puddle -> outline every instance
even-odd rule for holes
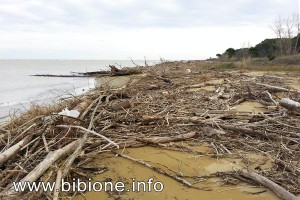
[[[195,88],[191,88],[187,90],[187,92],[191,92],[206,91],[211,92],[216,90],[214,86],[203,86],[205,87]]]
[[[243,184],[238,185],[222,186],[222,182],[217,178],[213,178],[201,183],[194,184],[197,186],[204,186],[212,188],[212,191],[204,191],[186,187],[172,179],[163,175],[159,174],[152,170],[140,164],[120,157],[116,157],[110,153],[104,153],[99,155],[99,159],[95,161],[92,165],[107,166],[108,171],[94,177],[94,181],[105,182],[103,181],[109,179],[114,182],[123,181],[126,189],[131,188],[132,178],[138,181],[147,181],[150,177],[154,178],[154,182],[163,182],[164,188],[162,192],[131,192],[127,192],[120,194],[109,194],[105,192],[88,192],[83,195],[79,195],[74,198],[76,200],[81,200],[85,199],[89,200],[108,199],[133,200],[142,199],[150,200],[154,199],[159,200],[191,200],[196,199],[233,200],[239,200],[241,199],[248,200],[252,199],[259,200],[279,199],[270,191],[254,195],[248,193],[251,192],[258,192],[266,190],[265,188],[259,188]],[[123,153],[137,159],[142,159],[153,166],[158,167],[170,173],[174,174],[173,170],[186,176],[196,176],[207,175],[219,171],[232,171],[232,168],[240,168],[242,165],[238,159],[218,159],[202,156],[197,156],[185,153],[165,150],[149,147],[142,147],[144,148],[126,149]],[[195,179],[184,178],[192,183]],[[204,147],[203,150],[209,150],[209,147]]]
[[[246,102],[242,102],[242,103],[235,106],[236,110],[240,112],[252,112],[254,114],[263,113],[265,110],[264,106],[261,104],[257,102],[253,101],[244,101]]]

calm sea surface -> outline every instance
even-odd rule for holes
[[[73,95],[77,95],[83,91],[94,87],[94,80],[91,78],[65,78],[43,77],[34,77],[29,75],[38,74],[71,74],[71,72],[81,72],[103,70],[109,70],[108,65],[111,64],[117,64],[123,66],[121,67],[133,66],[132,62],[127,60],[0,60],[0,121],[3,121],[4,118],[16,112],[19,113],[29,108],[29,104],[34,103],[42,104],[59,96],[71,94]],[[134,61],[136,64],[143,65],[144,61]],[[150,60],[149,64],[153,64],[155,62]]]

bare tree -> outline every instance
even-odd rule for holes
[[[285,37],[284,41],[285,45],[284,44],[285,48],[284,48],[286,52],[284,52],[288,55],[291,55],[292,53],[292,41],[293,33],[293,29],[295,25],[295,20],[294,15],[292,18],[288,17],[285,20],[284,18],[285,26]]]
[[[298,43],[300,35],[300,23],[299,14],[294,14],[293,17],[295,25],[297,35],[296,38],[294,49],[294,54],[297,54],[298,52]]]
[[[274,32],[276,35],[276,36],[279,40],[280,53],[282,56],[283,52],[283,40],[284,32],[283,23],[284,23],[282,18],[281,17],[280,15],[273,23],[273,25],[271,27]]]

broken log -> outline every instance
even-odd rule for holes
[[[26,176],[21,180],[20,179],[20,183],[24,184],[26,182],[33,183],[33,182],[38,180],[38,178],[42,176],[56,161],[66,156],[74,151],[80,143],[82,139],[78,139],[63,147],[55,151],[51,151],[45,158],[42,162],[41,162]],[[18,195],[20,191],[16,191],[13,186],[13,184],[10,184],[7,188],[3,195],[4,196],[6,196],[2,198],[7,199],[15,199],[16,195]]]
[[[152,122],[156,122],[164,118],[157,116],[142,115],[144,116],[142,116],[143,122],[143,124],[147,125]]]
[[[121,102],[113,105],[111,108],[112,111],[119,111],[125,109],[132,107],[131,106],[130,102],[127,100],[122,102]]]
[[[282,98],[280,102],[280,105],[289,110],[298,112],[299,114],[300,112],[300,103],[295,101],[288,98]]]
[[[253,83],[259,86],[265,87],[267,90],[275,92],[300,92],[296,90],[291,90],[286,88],[275,86],[270,85],[261,83]]]
[[[0,166],[2,165],[8,160],[19,152],[21,151],[22,147],[23,147],[27,144],[32,140],[33,135],[29,135],[27,136],[19,142],[2,153],[0,155]]]
[[[91,77],[87,75],[74,75],[76,74],[70,75],[63,75],[47,74],[34,74],[36,75],[31,75],[29,76],[42,77],[54,77],[69,78],[76,78],[74,77],[82,78]]]
[[[251,179],[260,184],[268,188],[274,192],[278,197],[284,200],[300,200],[300,198],[297,197],[280,186],[272,181],[261,175],[251,171],[247,169],[243,169],[238,171],[239,174],[247,178]]]
[[[197,135],[197,133],[195,132],[189,132],[191,133],[182,134],[172,137],[160,137],[144,138],[137,138],[136,140],[140,142],[153,144],[164,143],[179,141],[185,140],[193,137]]]

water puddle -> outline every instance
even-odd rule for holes
[[[175,199],[182,200],[204,199],[225,200],[238,200],[242,199],[247,200],[253,199],[260,200],[278,199],[274,194],[265,188],[252,186],[244,184],[234,185],[225,185],[219,178],[203,179],[199,179],[198,183],[193,184],[199,187],[210,187],[213,191],[206,191],[189,188],[181,184],[170,178],[160,174],[140,164],[120,157],[116,157],[111,153],[104,153],[99,155],[99,159],[97,159],[90,165],[106,166],[108,170],[103,173],[93,177],[94,181],[104,182],[106,180],[111,180],[114,182],[121,181],[125,183],[125,189],[131,188],[133,178],[137,181],[147,181],[150,177],[154,178],[154,182],[161,181],[165,187],[162,192],[133,192],[114,193],[98,192],[88,192],[77,196],[73,199],[80,200],[87,199],[87,200],[110,199],[128,200],[139,199],[173,200]],[[222,159],[212,158],[205,156],[197,156],[185,153],[149,147],[140,148],[126,149],[123,153],[137,159],[141,159],[155,167],[158,167],[172,174],[176,173],[185,176],[187,181],[194,183],[195,179],[188,178],[190,176],[204,176],[213,173],[230,171],[244,167],[240,159]],[[210,151],[210,147],[199,147],[199,150]],[[256,160],[255,155],[252,159]],[[256,193],[255,195],[249,193]]]

